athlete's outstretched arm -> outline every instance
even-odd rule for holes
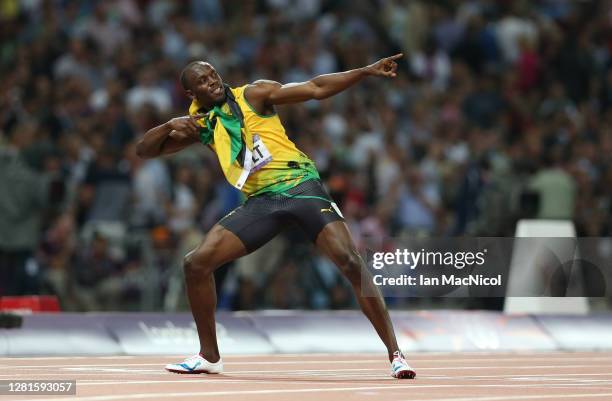
[[[249,86],[245,94],[250,103],[260,109],[266,109],[274,105],[294,103],[315,99],[320,100],[330,97],[344,90],[358,82],[367,76],[395,77],[397,68],[396,60],[404,55],[400,53],[380,60],[370,65],[360,68],[343,72],[321,75],[305,82],[297,83],[281,84],[274,81],[260,80]]]
[[[187,147],[194,143],[198,142],[199,128],[196,123],[197,119],[201,118],[205,115],[197,115],[195,116],[186,116],[174,118],[165,123],[151,129],[139,140],[136,146],[136,152],[139,157],[144,158],[152,158],[161,155],[174,153]]]

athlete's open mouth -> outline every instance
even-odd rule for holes
[[[211,93],[214,97],[219,96],[223,93],[223,86],[221,85],[216,85],[212,88]]]

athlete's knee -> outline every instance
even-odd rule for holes
[[[341,271],[344,276],[352,282],[360,279],[362,271],[363,266],[363,262],[361,257],[357,251],[349,248],[350,249],[344,249],[336,253],[336,260],[337,264]]]
[[[193,251],[184,256],[183,261],[183,270],[184,270],[186,274],[187,272],[192,270],[193,268],[192,259]]]
[[[203,246],[191,252],[184,257],[183,264],[184,271],[187,276],[206,274],[212,273],[216,267],[211,263],[213,260],[213,252],[211,248]]]

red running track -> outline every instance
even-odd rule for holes
[[[181,360],[184,356],[176,357],[122,356],[108,357],[0,358],[0,380],[77,380],[77,396],[0,396],[0,400],[87,400],[91,401],[132,400],[204,400],[211,399],[229,401],[247,400],[252,401],[306,400],[327,401],[336,400],[453,401],[568,400],[612,400],[612,352],[555,353],[443,353],[410,355],[409,360],[417,372],[416,380],[396,380],[389,377],[388,364],[383,355],[361,354],[356,355],[340,354],[278,355],[256,356],[225,356],[225,373],[221,375],[178,375],[163,371],[164,364]]]

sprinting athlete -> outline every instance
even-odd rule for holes
[[[289,140],[273,106],[329,98],[369,76],[394,78],[398,67],[395,61],[403,55],[397,54],[365,67],[348,71],[318,76],[306,82],[286,84],[265,80],[234,88],[225,85],[214,67],[206,62],[198,61],[188,64],[181,73],[181,84],[192,101],[188,116],[174,118],[148,131],[136,146],[139,157],[148,158],[174,153],[200,141],[215,152],[226,179],[248,197],[246,201],[219,221],[196,249],[187,254],[184,260],[184,270],[188,297],[199,336],[200,353],[180,363],[167,365],[167,371],[179,373],[220,373],[224,370],[217,343],[215,325],[216,292],[213,273],[220,266],[254,251],[274,237],[290,222],[296,223],[316,245],[319,251],[331,259],[351,284],[362,310],[374,327],[388,350],[392,376],[396,378],[415,378],[415,372],[407,363],[398,346],[393,327],[382,296],[370,279],[362,281],[362,277],[370,277],[364,262],[357,251],[341,212],[323,187],[314,163]],[[377,295],[368,297],[362,295],[362,288],[365,293]]]

